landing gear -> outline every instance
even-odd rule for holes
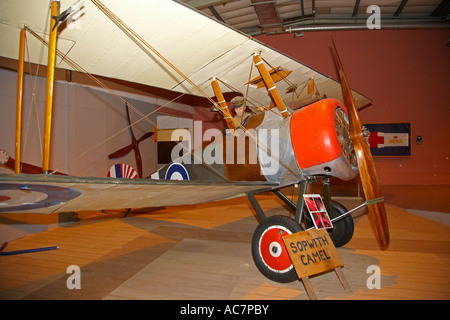
[[[255,264],[261,273],[269,279],[276,282],[285,283],[298,280],[296,273],[286,249],[283,240],[283,236],[299,232],[314,226],[308,214],[303,214],[303,195],[305,192],[308,181],[301,181],[299,188],[299,193],[297,203],[294,203],[279,190],[272,191],[291,208],[295,213],[295,219],[287,216],[279,215],[267,217],[257,201],[253,193],[246,194],[261,221],[255,230],[252,241],[252,256]],[[328,179],[324,179],[324,202],[331,219],[340,218],[333,222],[333,229],[328,229],[329,234],[335,246],[339,247],[344,245],[350,241],[353,235],[354,227],[353,218],[349,215],[342,216],[347,213],[347,209],[339,203],[331,200]]]
[[[261,273],[269,279],[277,282],[284,283],[295,281],[297,278],[296,272],[293,266],[282,239],[283,236],[303,231],[300,225],[293,219],[287,216],[275,215],[267,218],[258,225],[254,233],[252,241],[252,255],[255,264]]]
[[[351,239],[353,235],[354,231],[354,224],[353,219],[350,214],[333,223],[333,229],[328,229],[329,235],[332,240],[335,247],[339,247],[343,246],[348,243]],[[329,212],[331,220],[343,215],[348,211],[343,205],[335,201],[331,201],[331,206],[332,210]]]

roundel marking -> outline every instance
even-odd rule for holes
[[[184,166],[182,164],[178,163],[172,163],[168,168],[165,175],[165,179],[168,180],[189,180],[189,176],[188,172]]]
[[[58,205],[76,198],[81,195],[80,191],[75,189],[64,187],[50,185],[28,184],[5,183],[0,185],[0,193],[3,193],[0,197],[0,212],[9,212],[27,210],[36,209]]]

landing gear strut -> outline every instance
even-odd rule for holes
[[[261,273],[269,279],[276,282],[285,283],[298,280],[297,276],[283,242],[282,237],[286,235],[296,233],[314,226],[309,216],[303,213],[304,200],[303,196],[306,191],[309,180],[300,181],[297,203],[293,202],[278,189],[272,191],[276,195],[294,212],[296,218],[280,215],[276,215],[267,217],[255,197],[254,193],[246,194],[249,200],[257,214],[260,221],[253,235],[252,244],[252,254],[255,264]],[[328,231],[335,246],[338,247],[345,245],[353,237],[354,226],[353,219],[349,214],[333,223],[333,229],[329,229]],[[322,178],[323,183],[324,203],[331,220],[347,213],[347,209],[339,203],[331,200],[329,177]]]

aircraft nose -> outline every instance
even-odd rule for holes
[[[301,168],[307,168],[332,161],[336,159],[342,155],[342,150],[336,133],[335,122],[335,110],[340,105],[339,101],[332,99],[324,99],[298,110],[292,115],[291,124],[291,138],[295,155],[298,163]]]

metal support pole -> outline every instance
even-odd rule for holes
[[[304,180],[300,182],[296,209],[295,214],[295,219],[300,225],[303,214],[304,199],[303,195],[307,192],[306,191],[308,185],[308,181],[306,180]]]
[[[272,190],[272,192],[276,195],[287,205],[295,212],[295,219],[300,225],[303,215],[304,197],[302,196],[306,193],[307,187],[309,182],[306,180],[299,182],[299,189],[297,203],[292,202],[289,198],[278,189]]]
[[[326,209],[329,214],[331,214],[332,210],[331,203],[331,195],[330,178],[328,177],[324,177],[322,178],[323,184],[323,190],[324,202]]]
[[[249,192],[248,194],[247,192],[247,197],[249,200],[252,206],[256,212],[260,220],[262,221],[266,219],[266,216],[264,212],[257,201],[253,193]]]
[[[45,251],[54,250],[60,249],[58,248],[60,247],[56,246],[46,247],[29,249],[13,251],[5,252],[3,252],[3,250],[6,246],[8,243],[6,242],[2,244],[2,245],[0,248],[0,256],[12,255],[28,253]]]
[[[24,63],[25,41],[25,28],[22,28],[20,32],[19,49],[19,58],[18,73],[17,92],[16,115],[16,120],[15,143],[15,173],[19,174],[21,170],[20,168],[21,162],[21,144],[22,122],[22,114],[23,92],[23,83]]]
[[[295,211],[297,208],[296,204],[291,201],[287,196],[278,189],[275,189],[271,191],[276,195],[288,206],[293,210]]]

